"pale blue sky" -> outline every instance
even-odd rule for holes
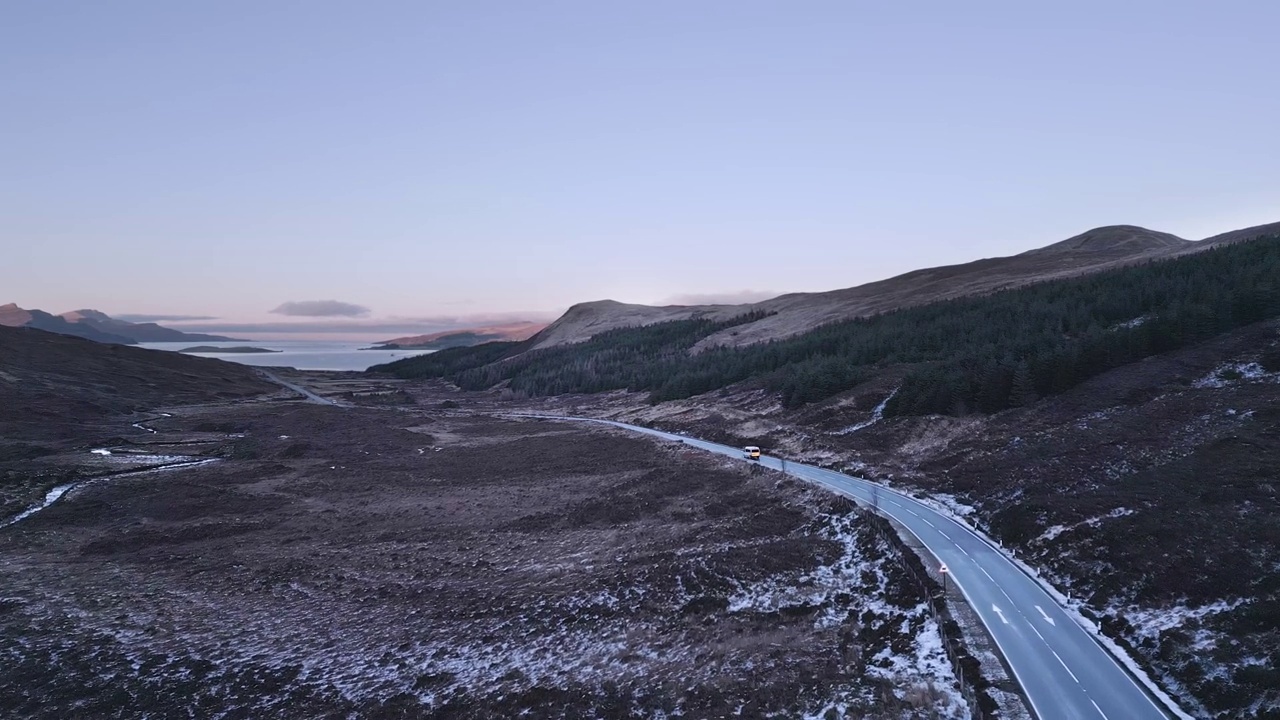
[[[1275,44],[1280,2],[1007,2],[268,2],[49,2],[0,4],[0,300],[53,311],[89,306],[113,313],[194,314],[251,322],[290,320],[267,312],[287,301],[337,300],[370,308],[367,320],[560,310],[575,302],[605,298],[648,303],[691,294],[834,289],[922,267],[1021,252],[1103,224],[1134,223],[1192,238],[1280,219],[1280,59]]]

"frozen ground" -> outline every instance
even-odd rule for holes
[[[196,448],[222,461],[164,473],[122,475],[83,486],[0,533],[0,715],[20,717],[662,717],[969,718],[924,599],[878,535],[838,499],[737,462],[606,430],[472,417],[464,413],[261,404],[174,413],[132,430],[142,441]],[[113,463],[130,449],[113,443],[111,456],[79,451],[76,462]]]

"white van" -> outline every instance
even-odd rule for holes
[[[752,460],[759,460],[761,455],[761,449],[756,446],[747,446],[743,448],[743,457]]]

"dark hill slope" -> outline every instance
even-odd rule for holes
[[[721,322],[758,312],[758,320],[709,335],[694,347],[695,353],[716,346],[739,347],[792,337],[826,324],[951,299],[984,294],[1062,278],[1073,277],[1209,249],[1215,246],[1277,233],[1280,223],[1234,231],[1196,242],[1133,225],[1102,226],[1042,248],[1007,257],[987,258],[962,264],[922,269],[863,285],[823,292],[787,294],[749,305],[666,306],[660,307],[620,303],[608,300],[576,304],[535,338],[530,347],[539,349],[586,341],[592,336],[620,328],[691,319],[704,319]]]
[[[247,366],[172,353],[92,342],[87,340],[29,328],[0,327],[0,436],[11,439],[69,436],[77,426],[104,418],[169,405],[197,403],[248,397],[276,390]]]
[[[695,346],[695,352],[714,346],[741,346],[789,337],[829,323],[946,300],[984,294],[1059,279],[1081,276],[1164,258],[1201,251],[1225,243],[1272,234],[1280,228],[1280,223],[1235,231],[1194,243],[1170,234],[1130,225],[1103,226],[1048,246],[1009,257],[989,258],[958,265],[924,269],[860,286],[821,293],[798,293],[764,301],[745,308],[769,314],[759,321],[710,336]]]
[[[777,393],[785,406],[798,406],[836,395],[890,369],[906,378],[885,411],[891,415],[992,413],[1061,393],[1108,370],[1203,341],[1244,326],[1280,316],[1280,235],[1215,247],[1199,253],[975,297],[956,299],[830,324],[796,336],[768,343],[689,354],[700,338],[733,332],[769,319],[750,314],[729,322],[691,319],[600,333],[584,343],[528,351],[529,344],[496,344],[408,359],[375,368],[405,377],[446,377],[473,391],[505,383],[512,390],[536,396],[624,389],[650,392],[651,401],[679,399],[748,381]]]
[[[1278,222],[1232,231],[1211,237],[1196,243],[1197,247],[1209,247],[1234,243],[1266,236],[1280,234],[1280,222]]]

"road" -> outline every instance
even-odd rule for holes
[[[271,372],[261,368],[257,368],[258,372],[266,379],[300,394],[309,402],[326,405],[339,405],[335,401],[322,397],[302,386],[283,380]]]
[[[992,544],[950,517],[904,494],[858,478],[788,460],[785,467],[787,473],[857,499],[864,504],[876,503],[881,511],[906,527],[948,568],[948,577],[963,593],[991,633],[1029,699],[1034,713],[1042,720],[1168,720],[1169,716],[1126,670],[1037,583]],[[597,422],[681,442],[689,446],[741,458],[741,449],[613,421],[558,417],[549,419]],[[782,470],[781,460],[765,456],[758,462],[767,467]]]

